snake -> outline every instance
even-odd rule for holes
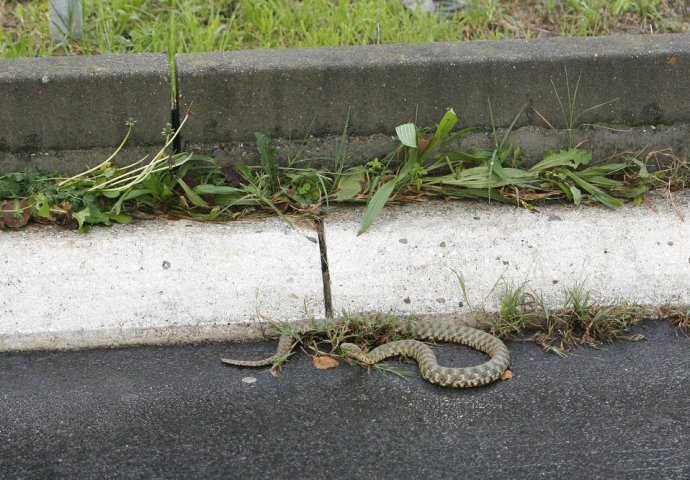
[[[413,359],[417,362],[421,376],[430,383],[445,387],[461,388],[482,386],[500,378],[510,365],[510,353],[505,344],[498,338],[485,331],[473,327],[458,325],[448,322],[435,322],[430,320],[418,323],[414,322],[398,323],[396,331],[407,334],[414,339],[392,341],[375,348],[369,352],[362,351],[359,346],[352,343],[341,343],[340,353],[346,358],[352,358],[366,365],[372,365],[388,358],[401,355]],[[438,364],[435,353],[429,346],[417,339],[462,344],[481,351],[489,355],[490,359],[482,364],[470,367],[456,368],[445,367]],[[292,336],[283,334],[279,339],[276,352],[269,357],[257,360],[245,360],[222,358],[222,362],[229,365],[255,367],[271,365],[284,358],[290,353],[294,343]],[[313,324],[295,328],[296,333],[304,333],[315,328]]]

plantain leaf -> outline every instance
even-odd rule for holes
[[[568,177],[572,179],[580,187],[601,203],[611,208],[620,208],[624,203],[622,200],[613,197],[604,192],[604,191],[580,178],[574,172],[568,172]]]
[[[501,171],[504,177],[500,178],[489,171],[489,168],[487,164],[463,170],[457,174],[452,174],[436,178],[426,183],[431,184],[437,184],[452,185],[472,189],[496,188],[508,185],[512,185],[522,187],[528,186],[536,181],[538,178],[537,174],[518,169],[510,168],[503,168]]]
[[[588,164],[591,160],[591,154],[585,150],[579,149],[568,149],[570,150],[554,153],[546,154],[543,160],[534,165],[529,171],[532,172],[538,172],[559,167],[565,167],[576,168],[581,165]]]
[[[360,166],[347,172],[341,176],[338,182],[338,190],[335,199],[337,201],[347,201],[352,199],[362,192],[362,188],[366,181],[366,173],[363,167]]]
[[[221,185],[205,184],[200,184],[193,188],[194,192],[199,195],[223,195],[242,194],[243,190],[233,187]]]
[[[438,126],[434,135],[436,141],[440,141],[450,133],[455,126],[457,122],[457,116],[451,107],[445,114]]]
[[[186,184],[183,179],[179,178],[178,177],[177,181],[184,191],[187,198],[195,205],[199,207],[208,207],[207,201],[205,201]]]
[[[393,192],[397,182],[391,181],[380,186],[369,201],[361,222],[360,228],[357,235],[360,235],[366,231],[371,225],[376,217],[384,207]]]
[[[415,125],[412,123],[408,123],[396,127],[396,133],[402,144],[408,147],[417,148],[417,133]]]

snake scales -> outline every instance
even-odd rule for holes
[[[415,338],[428,340],[463,344],[479,350],[489,355],[491,359],[480,365],[464,368],[452,368],[440,366],[432,349],[424,343],[417,340],[399,340],[384,344],[367,353],[363,352],[359,347],[351,343],[344,343],[339,347],[343,356],[349,356],[363,363],[371,365],[390,357],[402,355],[412,358],[418,363],[421,376],[428,381],[438,385],[458,388],[479,386],[497,380],[509,366],[510,356],[508,349],[500,339],[484,331],[470,327],[455,325],[448,322],[425,321],[420,323],[412,322],[400,323],[395,329]],[[290,351],[293,345],[293,338],[289,335],[281,335],[276,352],[269,357],[257,360],[220,359],[223,363],[242,366],[263,366],[270,365],[285,357]],[[303,333],[314,328],[314,325],[296,326],[297,333]]]

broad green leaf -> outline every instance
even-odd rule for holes
[[[622,200],[612,197],[597,187],[581,179],[574,172],[568,172],[568,177],[570,178],[599,202],[611,208],[620,208],[624,203]]]
[[[39,217],[46,218],[50,218],[51,212],[51,205],[49,200],[47,196],[42,193],[38,193],[35,197],[38,205],[37,210]]]
[[[376,217],[383,208],[389,199],[396,185],[396,182],[392,181],[380,186],[376,192],[371,198],[368,203],[364,214],[362,218],[361,225],[357,235],[360,235],[366,231],[371,225]]]
[[[112,220],[118,223],[123,224],[127,224],[131,223],[133,219],[134,218],[129,215],[123,214],[111,214],[107,216]]]
[[[83,231],[86,220],[90,215],[90,210],[88,206],[83,209],[73,213],[72,218],[78,222],[78,227],[80,231]]]
[[[616,194],[619,198],[634,199],[638,198],[642,196],[649,191],[649,184],[643,184],[630,189],[620,190],[616,190]]]
[[[112,199],[118,198],[122,192],[117,190],[103,190],[101,193],[105,198]]]
[[[511,185],[524,187],[530,185],[538,179],[537,175],[520,169],[506,168],[502,168],[503,178],[490,174],[488,165],[482,165],[480,166],[463,170],[457,174],[438,177],[428,182],[430,184],[436,184],[453,185],[470,189],[498,188],[507,185]]]
[[[199,195],[222,195],[243,194],[243,190],[233,187],[221,185],[205,184],[200,184],[193,188],[192,190]]]
[[[360,167],[341,176],[338,182],[338,190],[335,199],[337,201],[345,201],[350,200],[361,193],[363,185],[366,183],[366,173],[362,167]]]
[[[205,158],[209,158],[200,155],[196,155],[191,153],[180,153],[172,156],[169,161],[171,167],[178,167],[186,163],[193,158],[198,159]]]
[[[48,218],[50,217],[51,209],[50,204],[47,202],[43,202],[45,203],[41,203],[39,208],[38,209],[38,215],[43,218]]]
[[[396,127],[396,133],[402,144],[408,147],[417,148],[417,133],[415,125],[412,123],[408,123]]]
[[[570,184],[569,189],[572,196],[572,200],[575,205],[578,206],[581,204],[581,200],[582,196],[581,191],[576,187]]]
[[[569,149],[569,150],[556,153],[552,153],[548,155],[529,170],[531,172],[539,172],[559,167],[565,167],[576,168],[581,165],[588,164],[591,160],[591,154],[585,150],[579,149]]]
[[[179,178],[178,177],[177,181],[184,191],[187,198],[195,205],[199,207],[208,207],[207,201],[205,201],[186,184],[183,179]]]
[[[457,116],[451,107],[445,114],[438,126],[434,135],[435,139],[438,141],[442,141],[452,130],[455,126],[457,122]]]

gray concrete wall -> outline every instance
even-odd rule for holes
[[[586,123],[617,121],[635,125],[682,122],[690,120],[690,34],[664,35],[470,42],[226,52],[178,55],[176,59],[181,109],[191,108],[196,117],[184,134],[187,142],[203,144],[252,140],[256,130],[274,137],[303,137],[309,132],[317,136],[341,133],[349,111],[349,132],[354,135],[391,134],[397,125],[417,119],[418,125],[431,126],[437,123],[448,107],[454,108],[464,126],[490,126],[491,122],[488,105],[491,100],[497,127],[507,127],[523,105],[527,105],[518,125],[544,125],[536,110],[558,129],[566,126],[554,87],[559,91],[563,102],[568,102],[566,75],[567,70],[572,96],[579,76],[581,80],[577,94],[577,109],[581,111],[598,104],[610,102],[583,115],[578,121]]]
[[[574,138],[589,142],[603,157],[618,149],[673,148],[680,154],[687,154],[690,119],[690,34],[655,35],[422,44],[223,52],[178,55],[175,60],[180,111],[194,113],[182,132],[183,148],[212,153],[222,162],[255,161],[254,132],[259,131],[275,138],[283,157],[309,134],[313,136],[307,157],[330,166],[336,135],[342,133],[349,112],[349,163],[358,163],[389,150],[398,143],[393,136],[395,126],[415,119],[419,126],[434,126],[449,106],[458,113],[461,125],[479,127],[480,133],[466,144],[472,147],[485,143],[485,132],[491,128],[488,101],[493,105],[496,126],[506,128],[523,105],[527,105],[517,125],[523,130],[515,139],[528,139],[527,154],[537,159],[544,149],[568,145],[554,145],[554,139],[565,138],[565,121],[554,87],[567,104],[579,77],[576,112],[607,103],[582,115],[575,123],[603,123],[605,127],[580,130]],[[162,129],[171,119],[169,64],[164,54],[140,55],[62,57],[0,61],[0,173],[30,165],[73,172],[98,163],[117,147],[126,131],[125,122],[131,116],[138,122],[120,163],[148,154],[163,142]],[[539,113],[557,129],[551,131]]]
[[[15,165],[22,154],[70,150],[85,150],[102,147],[114,150],[126,133],[126,122],[131,116],[137,122],[130,139],[131,146],[161,145],[163,138],[161,132],[165,124],[171,121],[170,81],[168,60],[164,54],[143,54],[40,58],[0,60],[0,170],[4,170],[8,163]]]

